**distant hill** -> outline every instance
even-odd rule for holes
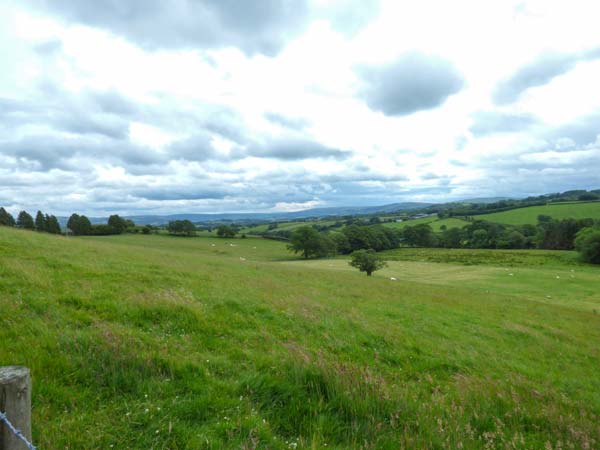
[[[189,220],[196,223],[203,222],[234,221],[259,221],[282,220],[290,220],[310,218],[317,218],[352,215],[362,215],[378,213],[387,213],[399,211],[415,210],[425,208],[433,205],[432,203],[412,202],[403,202],[377,206],[316,208],[299,211],[287,212],[245,213],[226,213],[194,214],[150,215],[145,215],[127,216],[127,218],[132,220],[137,224],[143,224],[162,225],[174,220]],[[105,221],[107,219],[95,218],[90,218],[93,224],[96,220]]]
[[[600,202],[577,202],[572,203],[559,203],[537,206],[524,207],[502,212],[473,216],[477,219],[506,224],[516,225],[531,224],[536,224],[538,215],[546,215],[558,220],[570,218],[579,219],[591,218],[596,219],[600,219]]]

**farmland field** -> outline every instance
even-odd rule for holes
[[[438,232],[442,231],[442,227],[446,225],[446,228],[460,228],[470,223],[466,221],[458,218],[437,219],[437,216],[432,216],[410,220],[406,220],[402,222],[393,222],[385,223],[384,225],[391,228],[402,229],[407,226],[414,226],[422,224],[427,224],[431,226],[434,232]]]
[[[301,261],[288,252],[283,243],[255,238],[229,239],[131,235],[85,238],[66,238],[0,227],[0,365],[23,364],[32,369],[34,442],[42,449],[129,448],[133,449],[308,448],[358,449],[440,448],[598,448],[600,444],[600,300],[598,267],[580,264],[570,252],[406,249],[385,252],[390,265],[370,278],[349,267],[345,259]]]
[[[546,215],[558,220],[570,218],[581,219],[589,218],[600,219],[600,202],[583,202],[579,203],[552,204],[541,206],[534,206],[522,208],[496,213],[474,216],[474,218],[488,221],[514,225],[532,224],[536,224],[538,215]]]

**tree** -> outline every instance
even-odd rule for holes
[[[14,227],[16,223],[14,217],[7,211],[2,207],[0,207],[0,225],[12,227]]]
[[[92,225],[90,221],[85,215],[81,215],[79,219],[79,235],[91,235],[92,233]]]
[[[34,222],[32,216],[25,211],[21,211],[18,216],[17,221],[17,227],[25,229],[28,229],[33,230],[35,227]]]
[[[182,235],[190,237],[196,235],[196,227],[191,221],[187,220],[175,220],[168,223],[167,229],[170,234],[177,235]]]
[[[374,250],[370,249],[368,250],[358,250],[354,251],[351,255],[351,261],[348,263],[352,266],[358,268],[362,272],[366,272],[367,276],[371,276],[373,272],[378,270],[388,265]]]
[[[406,226],[402,231],[402,235],[406,244],[416,247],[435,247],[437,244],[437,239],[431,227],[427,224],[420,224],[413,226]]]
[[[232,238],[236,236],[237,230],[234,228],[230,226],[226,225],[219,225],[217,228],[217,236],[223,238]]]
[[[595,228],[589,227],[583,229],[577,233],[577,236],[575,240],[575,248],[580,254],[580,258],[585,262],[596,264],[600,264],[600,228]]]
[[[38,210],[35,220],[35,227],[38,232],[46,232],[47,230],[47,225],[46,218],[42,212]]]
[[[301,253],[305,259],[312,257],[322,257],[335,253],[335,244],[332,239],[327,236],[322,235],[316,230],[309,226],[303,226],[294,230],[290,237],[290,243],[287,248],[295,253]]]
[[[49,215],[51,216],[47,216],[47,225],[48,229],[47,231],[52,234],[60,234],[61,232],[60,223],[59,225],[58,219],[53,215]]]
[[[126,229],[128,225],[126,220],[122,218],[118,215],[111,215],[108,219],[107,225],[111,227],[115,230],[116,234],[120,234],[124,232]]]
[[[79,225],[80,217],[77,213],[73,213],[69,218],[67,222],[67,229],[71,231],[75,235],[79,234]]]

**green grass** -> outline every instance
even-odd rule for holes
[[[515,209],[503,212],[473,216],[474,218],[488,221],[514,225],[532,224],[536,224],[538,215],[545,215],[550,216],[555,219],[565,219],[569,218],[582,219],[589,218],[600,219],[600,202],[583,202],[579,203],[551,204],[543,206],[535,206]]]
[[[314,225],[327,226],[333,225],[336,221],[332,220],[321,220],[317,221],[308,221],[286,222],[282,222],[278,223],[278,227],[272,231],[285,230],[291,231],[297,228],[304,226],[310,226]],[[248,227],[241,230],[241,233],[253,234],[268,231],[268,224],[262,224],[252,227]]]
[[[68,238],[0,228],[0,364],[26,364],[33,372],[33,429],[35,443],[44,449],[105,449],[336,448],[429,448],[597,448],[600,444],[599,416],[600,412],[600,296],[597,292],[599,268],[575,263],[570,254],[506,253],[476,255],[478,263],[469,265],[467,253],[455,258],[436,250],[422,253],[409,249],[397,251],[389,267],[370,278],[350,268],[345,260],[291,261],[283,243],[257,239],[178,238],[152,235]],[[538,264],[514,264],[520,257]]]
[[[461,228],[470,223],[466,221],[458,218],[453,218],[439,219],[435,216],[434,216],[411,220],[406,220],[402,222],[390,222],[383,224],[387,227],[398,229],[402,229],[407,226],[414,226],[422,224],[427,224],[431,226],[434,232],[438,232],[442,231],[442,226],[446,225],[446,228]]]

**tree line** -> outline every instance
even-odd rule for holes
[[[461,228],[442,229],[438,234],[427,224],[420,224],[413,226],[406,226],[400,230],[377,225],[362,226],[358,225],[347,226],[338,232],[321,232],[310,226],[303,226],[291,231],[288,248],[292,251],[300,254],[305,258],[325,257],[337,254],[351,254],[358,250],[370,250],[379,251],[404,247],[430,247],[484,249],[523,249],[578,250],[586,261],[594,262],[594,249],[588,252],[591,256],[585,257],[586,249],[597,246],[600,259],[600,222],[590,219],[569,219],[557,220],[541,215],[538,219],[537,225],[522,225],[516,226],[499,224],[482,220],[473,222]]]
[[[37,212],[35,219],[28,213],[25,211],[21,211],[18,215],[16,221],[11,214],[2,207],[0,207],[0,225],[48,233],[55,234],[61,234],[61,228],[57,218],[53,215],[44,214],[41,210]]]
[[[121,234],[125,232],[137,232],[141,231],[147,235],[153,227],[147,226],[142,228],[136,227],[135,223],[129,219],[125,219],[116,214],[109,217],[106,224],[92,224],[88,217],[74,213],[69,217],[64,232],[79,236],[92,235],[108,235]],[[42,213],[42,211],[38,211],[34,219],[27,211],[21,211],[18,215],[16,220],[5,208],[0,207],[0,226],[14,227],[41,232],[45,232],[53,234],[61,234],[63,231],[56,216]]]

